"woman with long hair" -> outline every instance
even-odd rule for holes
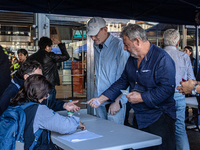
[[[197,74],[196,69],[196,60],[193,56],[193,50],[191,46],[185,46],[184,49],[184,53],[185,51],[186,55],[187,53],[190,58],[192,66],[192,68],[194,72],[195,78]],[[189,117],[188,107],[186,107],[185,116],[186,117],[188,118],[188,119],[185,120],[185,122],[190,123],[193,123],[189,121],[188,115]],[[194,97],[194,95],[188,94],[184,95],[187,97]],[[193,111],[193,115],[196,115],[196,109],[193,108],[192,111]]]
[[[192,66],[194,72],[195,78],[196,76],[196,72],[195,68],[196,64],[195,65],[196,60],[193,56],[193,50],[191,46],[185,46],[184,49],[184,53],[185,51],[186,55],[187,53],[190,58]]]
[[[44,136],[43,133],[45,134],[49,131],[53,131],[62,134],[72,133],[79,127],[83,130],[85,129],[85,125],[81,123],[79,118],[75,116],[70,117],[66,117],[62,116],[50,109],[45,105],[40,104],[44,99],[48,99],[48,94],[49,92],[52,88],[52,84],[42,75],[38,75],[34,74],[36,75],[31,75],[25,80],[23,85],[22,86],[19,90],[17,94],[12,101],[11,104],[16,106],[19,105],[23,105],[30,102],[34,102],[37,104],[29,106],[25,109],[26,119],[25,129],[24,132],[24,138],[25,144],[24,146],[25,150],[28,149],[31,145],[34,139],[34,133],[39,129],[43,129],[43,132],[39,139],[40,142],[34,147],[41,147],[41,144],[47,140],[42,138],[46,138],[49,133]],[[47,144],[48,146],[53,145],[50,147],[54,146],[52,142],[51,141],[51,144]]]

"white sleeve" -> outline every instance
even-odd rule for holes
[[[50,109],[45,105],[39,105],[34,119],[33,125],[33,129],[34,133],[40,128],[43,129],[45,129],[63,134],[71,133],[75,131],[76,131],[77,127],[79,126],[80,120],[78,117],[74,116],[70,117],[66,117],[62,116],[57,113],[56,113],[51,109]]]

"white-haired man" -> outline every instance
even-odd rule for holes
[[[164,45],[165,46],[164,49],[171,57],[174,60],[176,68],[176,87],[179,86],[180,86],[180,82],[185,79],[185,80],[190,79],[195,79],[189,56],[185,53],[178,50],[177,49],[178,43],[179,45],[180,36],[179,32],[177,30],[173,29],[169,29],[165,31],[163,35]],[[190,149],[188,140],[185,128],[185,111],[186,105],[185,100],[185,96],[180,93],[179,94],[177,89],[175,89],[174,98],[176,102],[176,115],[175,130],[176,150],[188,150]]]
[[[107,32],[106,22],[103,18],[99,17],[93,17],[88,21],[87,26],[87,34],[91,37],[94,42],[94,60],[96,77],[95,84],[95,91],[94,96],[96,97],[100,95],[113,83],[121,76],[123,70],[129,56],[129,54],[125,51],[123,49],[124,46],[122,40],[119,39],[113,36]],[[109,120],[120,124],[124,124],[124,122],[126,107],[127,98],[123,95],[122,97],[121,95],[117,98],[116,98],[115,102],[108,101],[102,104],[101,105],[101,106],[96,109],[97,116],[101,118]],[[120,109],[120,105],[121,103],[121,107]]]

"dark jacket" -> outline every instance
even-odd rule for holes
[[[0,45],[0,98],[1,96],[6,88],[7,88],[11,80],[10,73],[11,73],[10,70],[8,57],[4,52],[2,47]]]
[[[15,97],[17,93],[22,84],[23,84],[24,80],[20,79],[15,75],[13,78],[13,82],[12,80],[9,85],[0,98],[0,116],[8,107],[10,102],[10,98],[11,99]],[[55,111],[63,110],[63,106],[65,102],[63,101],[58,100],[56,101],[52,101],[48,102],[48,106],[49,108],[54,110]],[[47,99],[43,100],[42,104],[46,105],[47,104],[47,100],[45,100]],[[20,87],[16,87],[19,86],[20,86]]]
[[[141,97],[144,102],[140,103],[132,104],[131,105],[134,110],[134,115],[136,118],[139,129],[145,128],[157,121],[163,113],[167,114],[170,117],[175,120],[176,118],[176,112],[175,101],[173,97],[176,85],[175,74],[175,63],[167,52],[151,43],[150,49],[149,50],[145,57],[140,64],[139,69],[137,66],[137,59],[130,56],[127,62],[124,70],[120,78],[114,83],[105,91],[102,94],[109,98],[109,99],[113,101],[121,94],[120,90],[123,89],[123,90],[130,86],[130,91],[132,89],[141,93]]]
[[[53,85],[53,86],[58,85],[60,85],[59,74],[58,76],[57,64],[55,63],[65,61],[69,59],[70,57],[67,51],[64,43],[62,43],[58,44],[58,45],[62,53],[63,54],[56,54],[52,52],[48,52],[43,49],[38,50],[38,51],[27,58],[27,60],[35,60],[42,64],[42,68],[43,66],[42,70],[43,74]]]
[[[16,95],[18,91],[22,84],[23,84],[24,80],[20,79],[15,75],[14,74],[13,80],[8,83],[10,83],[8,87],[6,89],[3,94],[0,98],[0,115],[8,108],[10,101],[10,99],[14,98]],[[18,85],[19,87],[19,88],[17,87]]]

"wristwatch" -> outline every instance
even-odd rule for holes
[[[197,94],[196,88],[198,85],[199,84],[195,84],[192,90],[192,94],[195,95]]]

